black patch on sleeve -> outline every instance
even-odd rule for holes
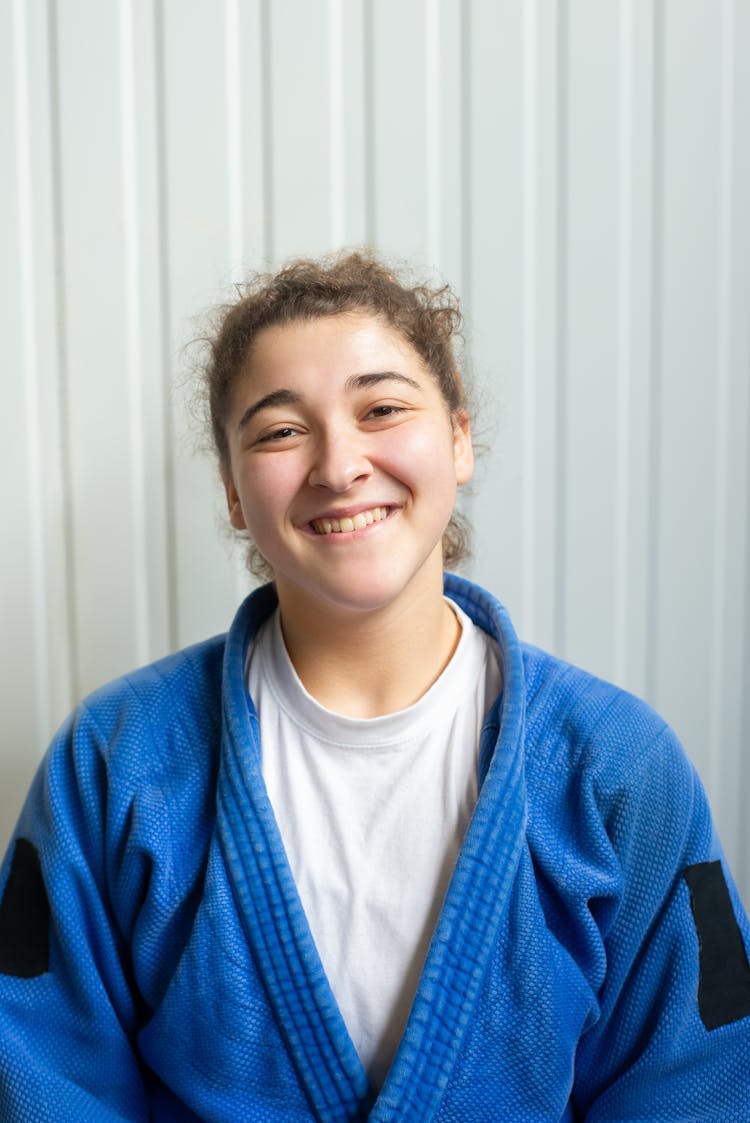
[[[10,871],[0,907],[0,973],[30,979],[49,971],[49,932],[50,910],[37,850],[29,841],[20,838],[16,842]]]
[[[698,999],[700,1016],[706,1028],[712,1030],[750,1015],[750,968],[745,947],[733,910],[721,864],[719,860],[693,865],[685,869],[684,876],[690,890],[692,911],[699,943],[699,984]]]

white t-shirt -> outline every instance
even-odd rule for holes
[[[443,674],[417,702],[403,711],[370,719],[354,718],[332,712],[315,701],[300,682],[285,648],[278,609],[260,631],[248,658],[248,685],[259,714],[264,777],[302,903],[326,974],[350,1035],[375,1089],[382,1085],[404,1029],[426,953],[452,870],[477,798],[477,754],[482,723],[502,684],[496,643],[449,600],[463,628],[459,642]]]

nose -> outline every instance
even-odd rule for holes
[[[350,489],[354,483],[364,480],[371,474],[372,469],[364,447],[362,435],[356,433],[339,431],[321,434],[316,444],[314,461],[311,467],[308,479],[311,486],[335,492],[344,492]]]

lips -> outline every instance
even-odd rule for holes
[[[387,518],[391,508],[384,506],[377,506],[356,512],[355,514],[338,517],[322,517],[311,520],[309,525],[317,535],[337,534],[361,530],[374,523],[383,521]]]

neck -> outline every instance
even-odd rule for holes
[[[398,711],[416,702],[437,679],[451,658],[460,637],[460,626],[455,614],[443,599],[442,576],[437,586],[376,611],[359,613],[353,620],[352,614],[306,605],[303,613],[285,597],[280,597],[281,619],[285,643],[296,672],[308,692],[322,705],[336,712],[355,717],[373,717]]]

